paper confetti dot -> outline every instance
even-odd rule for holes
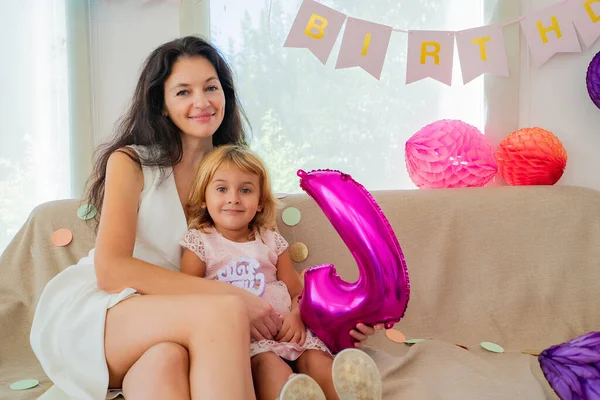
[[[504,348],[497,344],[490,342],[481,342],[480,345],[483,348],[488,351],[496,353],[502,353],[505,351]]]
[[[278,199],[282,199],[287,197],[287,193],[276,193],[275,196]]]
[[[288,207],[283,211],[282,215],[282,219],[285,224],[289,226],[294,226],[298,224],[300,222],[301,218],[301,214],[300,210],[294,207]]]
[[[80,219],[84,220],[88,220],[93,218],[96,216],[97,212],[96,208],[93,205],[89,204],[85,204],[81,206],[80,206],[77,211],[77,215]]]
[[[469,349],[467,346],[459,344],[456,344],[456,346],[462,348],[466,350],[470,350]]]
[[[386,329],[385,333],[388,339],[394,342],[399,343],[403,343],[406,341],[406,337],[401,331],[394,329]]]
[[[290,258],[295,262],[303,262],[308,256],[308,252],[309,254],[308,248],[305,244],[301,242],[297,242],[288,247],[288,251],[290,255]]]
[[[63,228],[56,230],[52,235],[51,239],[52,243],[56,246],[62,247],[67,245],[72,241],[73,237],[73,235],[71,231],[67,229]]]
[[[36,387],[39,383],[39,381],[34,379],[29,379],[25,380],[22,380],[15,382],[10,385],[10,389],[13,390],[17,391],[30,389]]]
[[[404,343],[408,345],[413,345],[421,342],[425,340],[426,339],[408,339],[410,340],[405,340]]]

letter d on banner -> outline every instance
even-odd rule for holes
[[[304,0],[294,21],[283,47],[302,48],[307,48],[325,65],[346,18],[346,15],[323,5],[312,0]]]
[[[584,42],[586,47],[589,49],[600,36],[600,0],[572,0],[563,7],[572,20]]]

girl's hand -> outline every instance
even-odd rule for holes
[[[306,328],[302,320],[298,309],[291,310],[291,312],[284,316],[281,328],[275,339],[277,342],[285,342],[296,343],[303,347],[306,339]]]
[[[282,325],[282,321],[271,305],[264,301],[259,297],[247,291],[243,290],[243,292],[248,294],[243,296],[243,300],[247,307],[249,317],[251,326],[251,336],[255,341],[266,339],[272,341],[279,331]]]
[[[355,327],[357,328],[350,331],[350,335],[357,340],[354,347],[361,348],[362,342],[372,335],[378,330],[384,330],[384,324],[378,324],[373,327],[371,327],[361,323],[360,323]]]

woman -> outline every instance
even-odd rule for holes
[[[127,399],[254,399],[249,353],[249,339],[273,339],[282,324],[272,307],[253,294],[223,282],[210,281],[179,273],[181,251],[178,243],[187,227],[184,211],[195,169],[202,158],[216,146],[224,144],[245,144],[242,116],[229,65],[212,45],[197,37],[185,37],[162,45],[151,53],[145,63],[130,106],[113,141],[101,150],[88,186],[88,201],[98,209],[99,221],[95,249],[78,263],[64,270],[48,283],[39,301],[31,332],[31,344],[46,373],[55,385],[46,395],[60,391],[75,399],[105,399],[109,388],[121,389]],[[352,334],[360,341],[375,330],[363,326]]]

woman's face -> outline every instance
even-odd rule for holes
[[[206,58],[200,56],[180,58],[174,65],[171,74],[164,83],[164,101],[165,107],[163,111],[181,131],[185,135],[196,138],[211,138],[223,121],[225,109],[225,96],[215,68]]]

